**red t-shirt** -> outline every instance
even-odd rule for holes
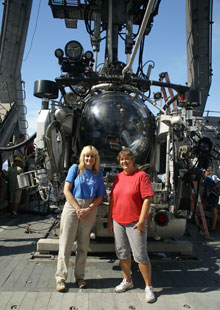
[[[138,221],[142,209],[143,199],[149,196],[154,196],[154,194],[149,178],[145,172],[141,170],[137,169],[133,173],[129,174],[125,174],[123,171],[116,176],[114,180],[112,189],[110,195],[114,201],[112,212],[112,218],[118,223],[124,225],[132,223]]]

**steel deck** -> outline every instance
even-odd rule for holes
[[[54,221],[54,215],[45,216],[26,214],[22,214],[16,217],[7,213],[0,215],[0,310],[10,309],[63,310],[71,309],[76,310],[123,310],[127,309],[138,310],[149,308],[154,309],[213,309],[219,309],[220,301],[220,227],[215,234],[211,234],[211,240],[206,240],[205,236],[197,233],[194,224],[188,224],[188,233],[183,240],[193,243],[193,256],[181,256],[177,253],[170,254],[164,253],[150,253],[152,265],[153,283],[157,300],[152,304],[145,304],[144,299],[144,284],[136,263],[132,263],[132,275],[135,288],[127,292],[118,294],[114,292],[114,288],[121,280],[121,274],[118,261],[113,253],[107,253],[89,254],[86,267],[86,276],[88,288],[80,291],[76,286],[74,280],[74,254],[71,258],[67,283],[67,293],[59,293],[55,291],[55,274],[57,259],[57,252],[43,255],[36,254],[38,240],[47,236]]]

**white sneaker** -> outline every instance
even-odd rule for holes
[[[145,298],[146,302],[154,302],[155,300],[155,296],[153,291],[153,287],[151,286],[147,286],[145,289]]]
[[[94,239],[92,240],[96,239],[96,234],[93,232],[91,232],[90,235],[90,239]]]
[[[56,283],[56,290],[59,292],[64,292],[66,290],[65,281],[63,280],[57,280]]]
[[[127,282],[126,279],[123,279],[123,280],[119,285],[115,287],[115,292],[120,293],[120,292],[124,292],[125,291],[133,288],[133,282],[131,281],[132,282]]]

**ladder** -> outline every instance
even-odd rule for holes
[[[166,83],[170,83],[170,81],[169,77],[168,72],[162,72],[164,73],[160,73],[159,80],[159,81],[163,81],[161,80],[165,79]],[[162,92],[165,103],[166,107],[169,100],[169,96],[168,98],[165,87],[161,87],[161,92]],[[175,98],[173,91],[173,89],[172,88],[168,88],[169,93],[170,97],[170,98],[174,98],[175,99],[174,96]],[[177,102],[178,101],[174,100],[172,104],[173,106],[173,110],[176,111],[177,111]],[[168,105],[168,109],[170,112],[170,109]]]
[[[208,229],[208,227],[207,223],[203,206],[199,189],[199,181],[193,181],[192,184],[191,198],[193,213],[195,216],[196,224],[198,224],[199,219],[196,217],[198,216],[196,213],[196,208],[199,207],[200,216],[202,221],[203,226],[206,238],[209,239],[210,239],[210,235]],[[194,190],[194,194],[193,196],[193,192]]]

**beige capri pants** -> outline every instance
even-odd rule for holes
[[[85,273],[85,266],[90,239],[90,234],[96,220],[96,208],[93,208],[85,220],[79,220],[76,214],[75,208],[71,206],[68,202],[66,202],[61,216],[60,232],[59,245],[59,249],[57,267],[56,275],[55,276],[56,280],[66,280],[68,275],[68,271],[69,261],[71,255],[72,247],[75,240],[76,242],[76,248],[75,271],[75,280],[84,279]],[[76,199],[81,208],[87,208],[94,198],[84,200]]]

